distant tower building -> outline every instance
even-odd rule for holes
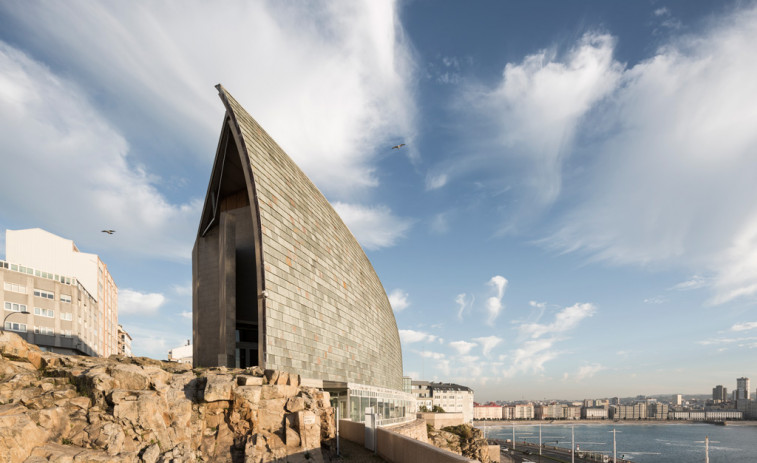
[[[675,406],[681,406],[682,404],[682,396],[681,394],[677,394],[672,396],[672,404]]]
[[[748,400],[751,398],[750,389],[750,379],[745,377],[737,378],[736,400],[740,400],[744,399]]]
[[[720,402],[724,402],[728,400],[727,388],[726,388],[721,385],[717,385],[713,390],[712,400],[717,403]]]

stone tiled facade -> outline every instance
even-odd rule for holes
[[[289,157],[223,87],[218,86],[220,97],[226,106],[227,114],[221,138],[229,131],[245,172],[246,196],[235,210],[247,215],[236,221],[241,227],[251,219],[257,268],[255,274],[258,298],[260,361],[267,368],[296,372],[308,378],[376,385],[398,390],[402,390],[402,363],[400,342],[394,315],[383,287],[362,248],[325,197]],[[198,325],[202,324],[203,305],[224,307],[218,296],[203,295],[202,273],[222,272],[224,265],[214,253],[229,253],[203,241],[218,234],[210,217],[213,183],[212,177],[193,262],[204,262],[206,267],[194,270],[196,347]],[[219,143],[219,152],[214,173],[218,167],[223,143]],[[232,303],[226,294],[226,304]],[[219,219],[217,227],[225,223]],[[237,279],[236,286],[244,283]]]

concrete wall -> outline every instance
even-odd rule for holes
[[[328,201],[293,161],[235,100],[219,85],[219,92],[233,123],[235,141],[245,169],[250,171],[249,189],[251,213],[260,227],[263,281],[266,294],[264,312],[265,334],[264,343],[266,367],[300,374],[305,377],[373,385],[402,391],[402,362],[401,347],[395,318],[384,289],[362,248]]]
[[[363,423],[346,420],[339,420],[339,435],[340,437],[363,446],[365,445],[365,426]]]
[[[424,443],[409,437],[398,434],[386,428],[379,428],[377,431],[377,454],[391,463],[471,463],[476,461],[436,447],[430,444]]]
[[[488,446],[489,450],[490,461],[493,463],[500,463],[501,449],[499,445],[490,445]]]
[[[417,414],[417,417],[424,420],[435,428],[440,429],[447,426],[455,426],[465,423],[463,413],[429,413],[423,412]]]
[[[416,420],[406,423],[385,427],[391,431],[422,442],[428,442],[427,426],[425,420],[421,419],[416,419]]]

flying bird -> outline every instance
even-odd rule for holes
[[[106,233],[110,235],[114,234],[117,231],[110,229],[106,230],[102,230],[103,233]]]
[[[405,144],[403,143],[396,145],[391,148],[392,149],[396,149],[400,150],[399,149],[405,146]]]

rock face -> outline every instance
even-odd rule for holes
[[[456,426],[446,427],[441,430],[436,430],[430,425],[427,430],[428,434],[428,442],[435,446],[483,463],[490,463],[490,458],[488,444],[481,431],[470,425],[464,424]]]
[[[168,463],[213,461],[243,463],[294,462],[322,462],[328,459],[335,433],[334,416],[327,392],[301,386],[299,376],[271,370],[214,368],[193,370],[187,365],[137,358],[112,357],[108,359],[59,355],[40,351],[13,333],[3,332],[0,336],[0,463],[68,462],[72,463],[121,462]]]

